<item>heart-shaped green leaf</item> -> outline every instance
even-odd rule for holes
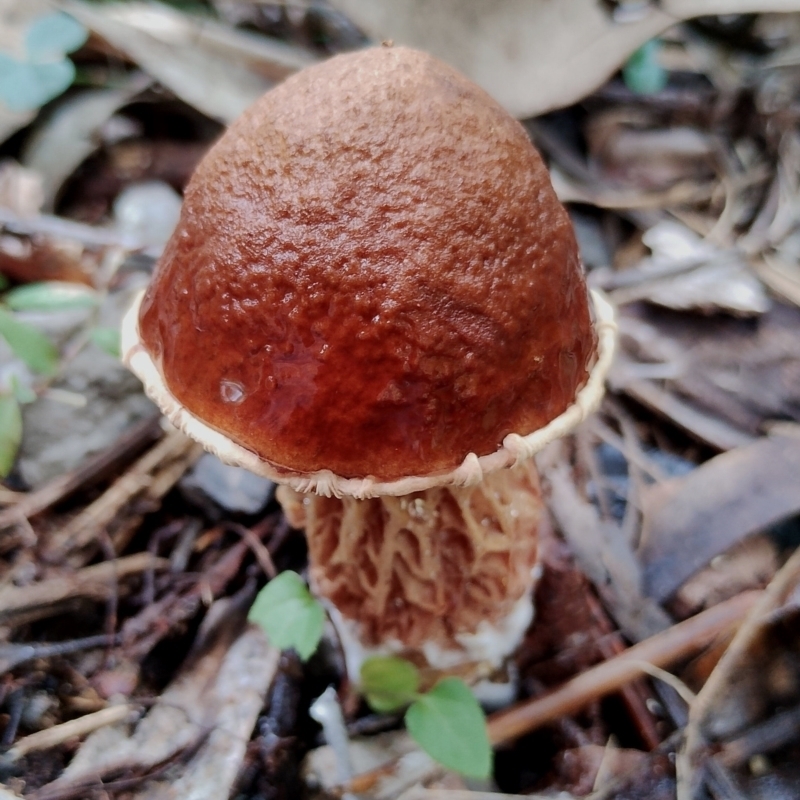
[[[284,571],[269,582],[260,592],[252,606],[248,615],[249,620],[258,624],[264,629],[273,644],[281,649],[294,648],[304,661],[315,651],[322,636],[324,621],[324,611],[321,605],[312,597],[305,584],[298,574],[290,571]]]
[[[392,656],[376,656],[365,660],[360,671],[362,689],[369,705],[376,711],[382,713],[390,712],[407,705],[416,698],[419,684],[419,674],[417,668],[407,660]]]
[[[446,678],[412,704],[406,713],[405,720],[409,733],[431,757],[446,767],[468,776],[479,778],[489,777],[492,767],[492,752],[487,733],[484,714],[469,688],[459,678]]]

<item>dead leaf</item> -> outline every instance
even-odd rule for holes
[[[210,731],[208,737],[177,779],[185,791],[165,795],[163,787],[155,786],[155,797],[202,797],[211,800],[226,800],[243,758],[247,744],[278,665],[280,652],[269,644],[261,630],[251,625],[237,638],[241,621],[231,616],[232,607],[222,617],[210,644],[164,691],[153,707],[129,735],[126,729],[110,728],[88,738],[54,786],[67,787],[105,773],[133,765],[149,768],[192,744],[205,732]],[[203,793],[192,793],[190,789],[195,781],[205,781]]]
[[[800,307],[800,266],[796,263],[792,263],[780,258],[765,255],[761,261],[754,264],[754,270],[761,280],[772,290],[796,305]]]
[[[752,441],[752,436],[763,434],[771,420],[800,420],[800,351],[797,334],[800,323],[800,309],[775,302],[769,312],[753,321],[721,315],[703,316],[675,313],[644,304],[623,307],[619,313],[620,352],[609,379],[614,389],[627,393],[666,416],[698,438],[720,449],[730,449]]]
[[[298,48],[257,35],[231,29],[213,20],[189,15],[155,2],[136,2],[93,4],[75,0],[61,0],[59,6],[136,63],[187,103],[213,118],[229,123],[273,84],[314,61],[313,57]]]
[[[644,584],[647,595],[661,601],[669,598],[688,577],[746,537],[800,511],[800,488],[797,477],[800,473],[800,425],[786,425],[751,445],[717,456],[685,476],[665,481],[644,490],[642,494],[643,526],[639,555],[644,566]]]
[[[582,570],[597,588],[606,606],[624,633],[635,641],[646,638],[669,626],[669,619],[661,609],[642,594],[642,581],[641,568],[618,526],[608,521],[601,520],[594,505],[582,498],[567,464],[560,453],[560,447],[551,447],[541,453],[537,460],[550,510]]]
[[[640,15],[630,22],[617,22],[606,4],[593,0],[473,0],[467,4],[462,0],[332,0],[331,4],[349,16],[377,41],[388,39],[425,50],[455,66],[490,93],[516,117],[532,116],[574,103],[604,83],[641,45],[683,19],[701,15],[800,10],[800,0],[666,0],[647,4]]]
[[[586,127],[586,136],[592,162],[599,174],[608,181],[649,190],[663,190],[682,180],[689,180],[701,184],[715,174],[715,145],[710,135],[694,127],[684,126],[663,127],[663,121],[650,119],[650,116],[622,107],[598,113],[591,117]]]
[[[612,290],[611,297],[617,305],[643,300],[678,310],[701,310],[705,312],[720,310],[743,316],[763,314],[770,308],[770,302],[761,283],[750,270],[744,256],[735,249],[722,249],[678,222],[665,220],[646,231],[641,240],[652,250],[652,256],[642,261],[635,269],[624,272],[619,277],[629,285]]]
[[[139,74],[128,81],[126,86],[116,89],[91,89],[66,98],[41,125],[37,127],[26,143],[22,158],[23,164],[41,175],[45,194],[44,205],[51,212],[57,194],[64,182],[85,159],[98,148],[100,141],[97,131],[117,110],[135,95],[146,88],[150,80]]]
[[[675,598],[680,617],[689,616],[745,591],[764,588],[779,569],[778,547],[773,537],[762,533],[746,539],[724,554],[712,559],[708,567],[702,569],[685,582],[678,591]]]

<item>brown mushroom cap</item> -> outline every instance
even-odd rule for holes
[[[186,191],[182,216],[140,308],[138,325],[141,344],[171,396],[161,407],[177,404],[280,475],[330,471],[346,479],[374,478],[382,483],[456,470],[468,456],[494,454],[510,434],[528,435],[551,422],[573,403],[596,357],[597,342],[573,232],[542,163],[521,126],[490,97],[447,65],[416,51],[393,46],[339,56],[301,72],[268,93],[235,122],[199,165]]]

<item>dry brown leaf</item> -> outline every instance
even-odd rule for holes
[[[643,525],[639,554],[644,566],[644,583],[648,595],[660,601],[670,597],[688,577],[746,537],[800,511],[800,487],[796,478],[800,472],[800,425],[786,425],[776,429],[775,434],[748,446],[717,456],[684,477],[668,480],[647,489],[642,493]]]
[[[630,22],[616,22],[607,5],[596,0],[394,0],[331,0],[332,4],[349,16],[373,38],[419,47],[443,59],[464,72],[518,117],[531,116],[574,103],[604,83],[641,45],[681,20],[703,15],[800,10],[800,0],[663,0],[649,4],[638,18]]]

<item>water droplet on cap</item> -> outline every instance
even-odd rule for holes
[[[220,394],[224,402],[234,404],[238,404],[243,400],[245,395],[244,388],[238,383],[231,381],[223,380],[220,384]]]

